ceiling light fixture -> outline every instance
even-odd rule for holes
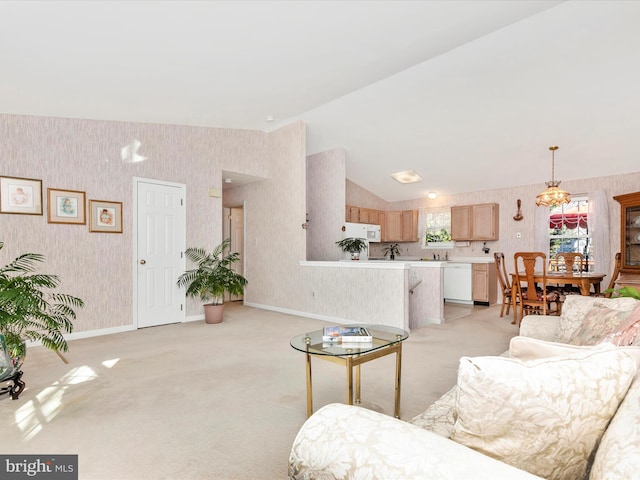
[[[550,146],[549,149],[552,153],[552,178],[550,182],[545,182],[547,189],[538,195],[536,197],[536,206],[545,206],[545,207],[565,204],[570,202],[571,198],[569,193],[559,188],[560,181],[555,181],[554,174],[554,166],[555,162],[554,153],[560,147],[556,146]]]
[[[224,184],[225,183],[229,184],[232,183],[232,179],[230,178],[225,178],[224,180]]]
[[[437,193],[435,192],[428,192],[427,197],[430,199],[435,199],[437,197]]]
[[[266,117],[266,121],[269,122],[273,122],[275,120],[275,116],[273,115],[267,115]]]
[[[408,171],[395,172],[390,175],[397,181],[404,184],[411,183],[415,183],[421,181],[422,177],[418,173],[413,170],[406,170]]]

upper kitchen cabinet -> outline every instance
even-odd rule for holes
[[[640,192],[636,192],[612,197],[621,205],[621,243],[620,247],[621,257],[621,273],[640,274]]]
[[[345,221],[347,222],[369,224],[381,225],[380,220],[380,215],[382,212],[374,209],[370,209],[347,205],[345,211]]]
[[[418,210],[408,210],[402,212],[402,241],[418,241]]]
[[[358,223],[359,221],[359,209],[360,208],[347,205],[345,208],[345,221],[348,222]]]
[[[451,207],[451,236],[453,241],[494,240],[498,240],[499,236],[499,205],[495,203],[481,204]]]
[[[418,240],[418,210],[408,210],[406,211],[389,211],[385,212],[386,228],[384,234],[383,241],[390,242],[413,242]]]
[[[386,211],[385,214],[386,224],[385,235],[381,240],[388,242],[393,242],[402,241],[402,212],[398,211]]]

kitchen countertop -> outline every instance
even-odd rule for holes
[[[306,266],[315,266],[326,267],[335,266],[343,268],[402,268],[417,267],[432,268],[443,267],[449,263],[494,263],[494,259],[492,255],[491,256],[475,257],[452,257],[448,260],[422,260],[418,257],[399,256],[394,260],[383,260],[382,257],[374,257],[374,259],[354,261],[352,260],[326,261],[301,261],[300,264]]]

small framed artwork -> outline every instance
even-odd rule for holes
[[[114,233],[122,233],[122,202],[115,202],[99,200],[89,200],[89,229],[91,232]]]
[[[0,176],[0,213],[38,215],[43,215],[42,202],[42,180],[24,178]]]
[[[86,225],[86,197],[85,192],[72,190],[64,190],[49,188],[47,189],[48,205],[48,223],[56,223]]]

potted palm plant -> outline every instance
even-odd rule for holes
[[[383,248],[382,252],[385,257],[389,254],[391,260],[394,260],[396,255],[400,255],[399,246],[397,243],[393,243],[388,245]]]
[[[60,355],[60,351],[68,351],[68,346],[63,334],[73,332],[73,322],[76,318],[75,309],[84,307],[83,301],[76,297],[54,291],[60,284],[59,276],[35,272],[38,264],[44,262],[44,255],[27,253],[19,256],[6,265],[0,268],[0,381],[13,381],[13,386],[1,393],[11,393],[12,398],[17,399],[25,384],[21,380],[22,373],[20,369],[26,353],[26,341],[40,342],[43,346],[54,351]],[[0,250],[5,245],[0,242]]]
[[[348,237],[335,243],[344,251],[342,252],[350,253],[352,260],[359,260],[360,252],[368,248],[367,242],[363,238]]]
[[[189,248],[184,252],[187,259],[197,264],[196,268],[186,271],[178,278],[177,285],[186,289],[186,296],[199,297],[204,302],[211,302],[204,305],[206,323],[220,323],[222,319],[224,304],[223,300],[225,292],[234,295],[243,295],[245,286],[248,282],[244,277],[233,270],[232,265],[240,260],[238,252],[224,254],[230,245],[231,238],[227,238],[211,252],[207,252],[205,248]]]

